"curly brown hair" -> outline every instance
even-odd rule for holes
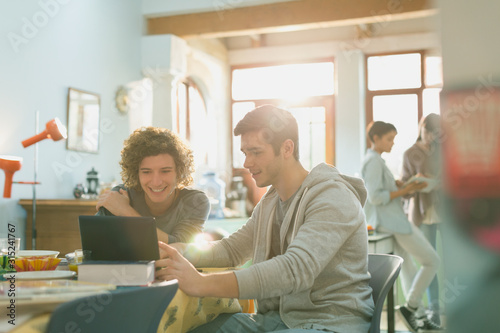
[[[121,152],[121,158],[120,165],[122,169],[121,174],[123,182],[126,187],[142,191],[139,179],[139,168],[142,161],[145,157],[154,156],[161,154],[170,154],[174,160],[176,168],[176,178],[178,186],[182,188],[193,184],[194,163],[193,152],[181,139],[177,134],[167,129],[155,127],[141,127],[133,132],[124,142],[124,146]]]

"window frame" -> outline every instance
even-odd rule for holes
[[[423,114],[423,91],[427,88],[436,88],[435,85],[427,87],[425,81],[425,62],[426,50],[414,50],[412,51],[391,52],[385,53],[366,54],[365,57],[365,109],[365,121],[366,119],[365,129],[373,120],[373,101],[376,96],[398,95],[409,94],[417,94],[417,118],[419,122]],[[421,82],[421,86],[417,88],[392,89],[372,91],[368,89],[368,58],[376,56],[384,56],[408,54],[413,54],[415,53],[419,53],[421,57],[421,67],[420,72]],[[368,138],[366,143],[370,146]]]
[[[231,66],[230,71],[230,95],[231,99],[230,108],[229,126],[230,136],[231,165],[233,166],[233,174],[238,174],[244,171],[244,168],[234,168],[233,143],[233,106],[235,103],[250,102],[255,103],[255,106],[258,107],[266,104],[283,105],[287,108],[302,107],[325,107],[325,162],[334,165],[335,163],[335,95],[337,88],[334,77],[334,93],[330,95],[313,96],[297,101],[289,102],[283,99],[255,99],[235,100],[232,95],[233,75],[234,70],[276,66],[285,65],[314,63],[325,62],[331,62],[334,66],[334,76],[336,72],[336,63],[334,57],[323,57],[321,58],[316,58],[293,61],[265,62]]]
[[[172,126],[174,130],[183,140],[187,141],[192,149],[194,149],[192,140],[191,135],[191,117],[190,94],[190,88],[193,88],[198,94],[201,98],[206,116],[208,113],[206,98],[202,91],[196,83],[191,77],[187,76],[177,81],[175,93],[176,102],[175,109],[176,115],[175,122]],[[185,124],[181,124],[181,119],[180,115],[181,111],[180,108],[179,87],[183,85],[185,90],[186,88],[185,103],[186,105]],[[208,162],[208,156],[209,152],[207,152],[203,159],[202,163],[206,165]],[[185,126],[185,138],[181,132],[181,126]],[[195,165],[196,169],[201,165]],[[195,161],[196,164],[196,158]]]
[[[186,137],[185,139],[189,141],[191,139],[190,136],[190,103],[189,94],[190,96],[189,88],[195,89],[201,97],[205,111],[207,113],[207,108],[206,101],[205,97],[194,80],[189,77],[184,77],[177,82],[176,89],[176,118],[175,129],[178,134],[180,134],[181,125],[180,122],[180,106],[179,99],[180,101],[179,94],[179,86],[184,85],[186,88],[186,116],[185,114],[186,120]]]

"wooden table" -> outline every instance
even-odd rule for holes
[[[193,297],[187,295],[179,289],[164,313],[160,321],[158,328],[157,333],[184,333],[192,329],[208,322],[216,318],[220,313],[235,313],[239,312],[252,313],[255,311],[252,300],[239,300],[232,298],[206,297]],[[38,303],[32,300],[30,306],[24,306],[22,319],[18,315],[17,325],[13,326],[7,325],[3,325],[0,329],[0,333],[43,333],[47,327],[52,313],[58,305],[75,298],[69,298],[62,293],[55,296],[60,295],[59,302],[54,296],[49,303],[41,297]],[[119,287],[115,290],[105,290],[102,292],[109,292],[113,293],[132,288],[144,288],[142,287]],[[22,307],[22,300],[16,300],[17,308]],[[213,270],[209,268],[203,270],[208,272]],[[113,318],[109,320],[119,320],[119,318]],[[215,271],[219,271],[223,269],[214,269]],[[6,311],[5,308],[2,313]]]
[[[95,215],[96,211],[95,207],[98,201],[94,200],[74,199],[60,199],[56,200],[40,199],[36,203],[36,248],[40,250],[50,250],[59,251],[62,256],[77,249],[81,248],[81,242],[78,221],[78,215]],[[26,234],[25,239],[26,249],[31,249],[32,227],[32,200],[22,199],[18,202],[27,212]]]

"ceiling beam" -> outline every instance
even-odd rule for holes
[[[214,5],[214,11],[161,17],[152,17],[147,19],[147,31],[148,35],[163,34],[173,34],[183,38],[205,37],[210,38],[298,30],[367,23],[385,23],[391,20],[396,20],[433,15],[436,10],[432,8],[431,0],[300,0],[247,7],[233,8],[223,0],[215,0]]]

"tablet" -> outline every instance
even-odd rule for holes
[[[155,219],[152,217],[133,217],[111,216],[79,216],[79,224],[82,247],[84,251],[90,251],[90,260],[134,261],[145,260],[149,261],[159,259],[159,251]]]

